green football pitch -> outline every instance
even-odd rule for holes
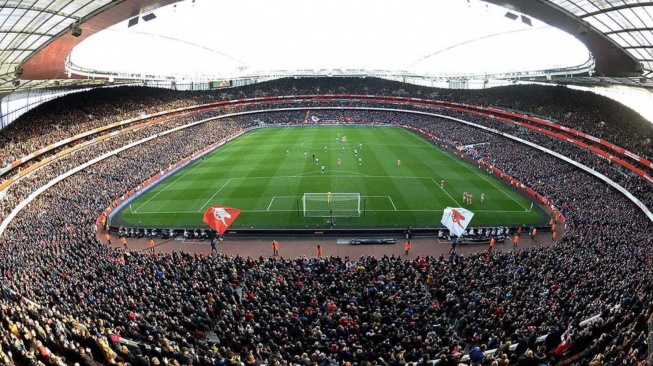
[[[464,207],[476,213],[469,226],[483,226],[544,224],[549,220],[536,204],[530,213],[531,202],[508,186],[440,148],[432,146],[425,138],[409,130],[386,126],[298,126],[263,128],[247,133],[180,170],[133,201],[114,216],[111,225],[171,228],[209,228],[202,220],[204,211],[212,205],[223,205],[243,210],[231,228],[311,228],[327,227],[332,220],[337,227],[439,227],[444,207]],[[347,203],[361,209],[359,217],[325,217],[304,217],[303,193],[327,193],[354,193],[360,195],[360,207],[357,200]],[[469,205],[462,203],[463,192],[473,193],[474,201]],[[441,178],[445,180],[444,190],[440,186]],[[317,205],[328,205],[318,200]],[[320,162],[312,159],[314,153]],[[479,201],[484,192],[485,201]]]

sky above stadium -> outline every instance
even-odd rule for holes
[[[530,26],[520,17],[513,19],[506,17],[507,9],[475,0],[404,0],[400,2],[381,0],[336,0],[320,1],[290,0],[188,0],[166,7],[146,10],[142,15],[153,14],[156,18],[146,21],[142,18],[130,28],[126,20],[88,38],[71,52],[71,61],[78,66],[95,70],[213,78],[274,70],[317,69],[354,69],[406,71],[427,75],[477,74],[535,70],[584,64],[589,58],[589,52],[583,44],[570,35],[529,17]]]

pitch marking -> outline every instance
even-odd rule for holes
[[[437,186],[441,188],[441,189],[447,196],[451,198],[458,207],[462,207],[445,189],[441,187],[442,186],[438,183],[432,178],[430,178]]]
[[[206,205],[225,187],[232,179],[233,178],[229,178],[227,182],[224,183],[222,187],[213,194],[200,208],[197,212],[201,212]]]
[[[394,209],[394,211],[398,211],[391,197],[390,196],[386,196],[390,201],[390,202],[392,205]]]
[[[459,164],[477,175],[494,187],[520,206],[525,209],[528,208],[523,205],[501,188],[494,184],[494,182],[485,176],[475,171],[466,164],[455,158],[447,153],[443,154],[455,161]],[[403,130],[405,131],[415,138],[420,139],[418,140],[423,141],[427,144],[431,145],[430,143],[422,139],[414,134],[409,132],[408,130]]]
[[[154,195],[134,210],[133,213],[137,213],[137,211],[149,202],[160,194],[186,175],[199,166],[203,164],[200,162],[200,163],[195,165],[192,169],[190,169],[185,173],[181,175],[175,180],[174,181],[169,183],[169,184]]]
[[[277,196],[273,196],[271,201],[270,202],[270,203],[266,211],[270,211],[270,209],[274,200],[276,197]]]

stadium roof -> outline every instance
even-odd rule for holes
[[[624,1],[589,1],[551,0],[552,3],[577,17],[606,35],[639,61],[645,70],[653,71],[653,2],[636,0]]]
[[[469,2],[458,0],[403,0],[400,9],[390,6],[395,0],[361,0],[345,4],[345,0],[312,1],[296,0],[198,0],[158,8],[150,13],[124,21],[86,39],[73,50],[68,64],[73,73],[110,76],[135,75],[166,80],[173,77],[178,82],[200,82],[271,75],[342,74],[356,70],[356,75],[382,71],[386,74],[421,75],[446,78],[485,75],[591,65],[592,59],[586,47],[578,40],[565,32],[534,19],[519,16],[507,17],[505,8],[474,0]],[[235,14],[247,14],[246,22],[237,17],[219,17],[226,9]],[[316,15],[325,20],[337,20],[338,25],[317,21]],[[306,16],[288,16],[290,10]]]
[[[105,80],[98,80],[70,77],[66,73],[64,63],[74,46],[89,36],[120,22],[145,14],[154,9],[179,2],[172,0],[6,0],[0,9],[0,91],[5,93],[18,89],[31,89],[44,87],[92,84],[103,84]],[[566,77],[558,81],[576,83],[611,83],[652,87],[653,69],[653,2],[637,0],[489,0],[487,1],[543,21],[574,36],[586,45],[596,60],[596,74],[579,77]],[[82,34],[73,35],[73,30],[78,27]],[[316,15],[312,15],[318,24],[322,21]],[[242,14],[243,21],[247,21],[247,14]],[[226,17],[237,17],[233,14],[225,14]],[[396,7],[401,7],[402,3],[398,2]]]
[[[585,77],[572,81],[579,83],[603,83],[653,87],[653,2],[641,0],[487,0],[490,2],[531,15],[547,23],[574,35],[588,47],[596,59],[596,77]]]
[[[19,89],[31,89],[47,87],[97,85],[103,84],[105,80],[69,79],[65,72],[64,61],[74,46],[87,37],[125,19],[138,14],[143,10],[156,4],[167,5],[178,0],[5,0],[0,7],[0,92],[4,93]],[[82,31],[81,36],[73,36],[71,29],[77,25]],[[19,86],[14,83],[19,79]]]

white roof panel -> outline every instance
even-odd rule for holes
[[[586,19],[588,20],[586,21],[601,32],[609,32],[613,30],[613,29],[608,26],[600,20],[595,17],[594,17]]]
[[[653,46],[653,32],[649,31],[632,31],[627,33],[637,41],[639,45],[646,46]]]
[[[586,14],[589,12],[593,12],[601,10],[594,3],[587,0],[574,1],[568,0],[551,0],[550,2],[557,5],[571,13],[578,16]]]
[[[626,39],[628,35],[626,34],[621,33],[617,33],[615,34],[610,34],[609,37],[622,47],[625,47],[630,46],[630,45]]]
[[[614,15],[611,13],[599,13],[599,14],[587,18],[588,22],[591,19],[595,19],[599,21],[607,27],[607,29],[612,30],[626,29],[629,27],[624,27],[618,23],[612,15]]]
[[[644,49],[640,49],[640,53],[644,59],[649,59],[653,60],[653,48],[646,48]]]
[[[640,54],[640,50],[638,49],[628,49],[627,52],[628,52],[634,57],[637,59],[644,59],[646,58],[641,55],[643,54]]]
[[[643,11],[645,15],[646,10],[641,9],[626,9],[618,13],[622,16],[629,21],[630,27],[627,28],[641,28],[646,26],[642,18],[638,13],[642,14]]]

